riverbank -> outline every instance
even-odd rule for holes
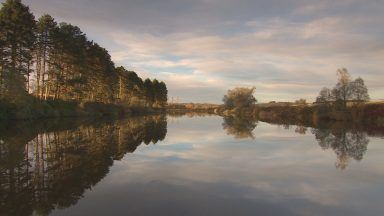
[[[248,108],[238,109],[240,108],[228,109],[221,105],[214,105],[198,106],[199,110],[194,106],[188,106],[173,106],[167,108],[167,112],[170,113],[196,112],[203,113],[202,112],[214,114],[225,117],[233,116],[243,118],[252,119],[256,119],[267,122],[286,124],[291,124],[314,125],[320,122],[325,122],[329,121],[334,122],[350,122],[362,124],[369,124],[379,126],[384,126],[384,102],[375,102],[352,104],[349,105],[345,108],[341,108],[331,104],[300,104],[290,103],[276,103],[258,104]]]
[[[333,105],[327,104],[296,105],[289,104],[277,105],[266,105],[257,107],[258,118],[263,121],[283,122],[294,123],[298,122],[304,124],[316,124],[322,121],[351,122],[363,124],[369,124],[383,126],[384,124],[384,103],[361,103],[359,104],[352,104],[344,108],[340,108]]]
[[[26,96],[25,98],[18,98],[17,100],[11,99],[4,99],[0,100],[0,120],[12,120],[14,119],[21,120],[55,118],[78,117],[99,117],[108,116],[113,117],[137,115],[143,114],[164,113],[165,110],[161,108],[141,107],[130,107],[123,104],[109,104],[98,102],[82,102],[74,101],[52,100],[40,100],[30,96]]]

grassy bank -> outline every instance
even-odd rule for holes
[[[319,122],[329,121],[344,122],[350,122],[375,125],[380,126],[384,126],[384,103],[370,103],[352,104],[345,108],[341,108],[337,106],[328,104],[298,105],[291,103],[279,103],[275,104],[261,104],[245,109],[236,109],[228,110],[222,107],[215,112],[218,114],[224,116],[237,116],[249,118],[256,118],[262,121],[286,124],[294,124],[313,125]]]
[[[379,125],[384,125],[384,103],[364,103],[362,104],[357,104],[351,105],[345,108],[341,108],[336,106],[327,104],[307,105],[290,105],[278,106],[274,105],[257,107],[258,111],[258,116],[260,120],[286,121],[290,122],[313,123],[320,121],[333,121],[352,122]]]
[[[19,119],[35,119],[52,118],[75,117],[82,117],[93,116],[97,117],[106,116],[113,116],[113,117],[139,114],[154,113],[160,113],[164,111],[163,109],[146,107],[129,107],[117,104],[107,104],[99,102],[81,102],[73,101],[51,100],[43,101],[30,96],[23,97],[25,98],[11,99],[0,99],[0,120]]]
[[[189,112],[204,113],[208,113],[213,114],[216,112],[214,111],[218,109],[222,106],[216,104],[198,103],[171,103],[166,106],[168,113],[182,113]]]

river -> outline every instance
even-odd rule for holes
[[[168,216],[207,215],[384,215],[384,131],[379,129],[351,127],[334,123],[316,128],[302,126],[270,124],[265,122],[207,115],[191,115],[180,116],[143,116],[116,120],[100,119],[96,120],[84,119],[51,120],[36,122],[8,122],[0,126],[0,215],[164,215]]]

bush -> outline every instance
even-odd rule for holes
[[[255,91],[256,88],[252,87],[254,88],[237,88],[230,90],[229,89],[226,95],[225,95],[223,99],[224,105],[227,109],[232,109],[236,108],[240,109],[249,108],[253,106],[257,101],[253,95]]]
[[[52,100],[44,101],[35,98],[30,95],[22,100],[4,99],[3,97],[0,101],[0,119],[37,119],[41,118],[64,117],[87,116],[103,116],[107,115],[116,116],[124,114],[130,113],[130,110],[118,105],[111,104],[107,104],[95,102],[90,102],[82,104],[75,101]]]

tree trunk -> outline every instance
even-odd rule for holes
[[[27,69],[27,91],[29,95],[30,89],[30,63],[28,60]]]

